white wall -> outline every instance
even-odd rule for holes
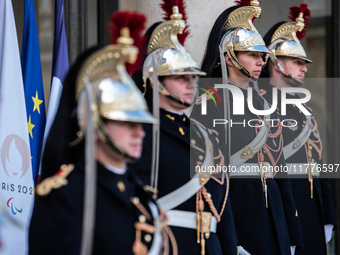
[[[234,5],[232,0],[220,1],[222,0],[186,0],[187,7],[186,9],[190,34],[185,43],[185,47],[199,64],[203,55],[207,39],[212,26],[214,22],[221,12],[232,5]],[[155,22],[162,20],[162,11],[159,5],[162,0],[120,0],[120,9],[125,10],[137,10],[145,14],[148,17],[147,28]]]

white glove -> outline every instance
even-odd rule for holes
[[[327,244],[332,238],[332,234],[334,226],[333,224],[326,224],[328,225],[324,225],[325,239]]]
[[[241,246],[237,246],[237,250],[239,255],[252,255],[247,251]]]
[[[295,254],[296,246],[290,246],[291,255],[294,255]]]

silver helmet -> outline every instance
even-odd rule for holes
[[[110,45],[106,46],[92,54],[85,62],[80,70],[76,84],[76,99],[78,103],[77,111],[78,121],[81,130],[78,136],[82,139],[86,126],[87,119],[86,110],[86,93],[85,82],[90,84],[95,104],[91,106],[93,115],[93,121],[100,138],[105,142],[107,142],[124,155],[129,156],[110,138],[102,119],[143,123],[154,123],[155,119],[148,113],[146,102],[142,94],[126,71],[125,63],[135,63],[138,53],[138,49],[132,45],[133,41],[129,36],[129,32],[128,28],[124,28],[116,45]]]
[[[157,76],[181,75],[186,74],[192,74],[201,76],[206,74],[200,70],[197,63],[185,49],[178,40],[177,35],[182,33],[185,27],[185,23],[182,19],[182,14],[179,13],[177,6],[173,6],[173,13],[171,16],[171,20],[159,24],[152,33],[147,48],[147,52],[148,56],[144,62],[143,69],[143,78],[145,87],[148,79],[151,79],[154,73],[152,64],[154,60],[157,68]],[[169,93],[164,86],[158,81],[159,92],[166,96],[171,98],[180,103],[186,105],[185,101]]]
[[[305,51],[298,38],[302,39],[304,36],[299,36],[298,37],[297,33],[305,34],[306,30],[305,21],[306,23],[310,15],[310,12],[306,4],[300,4],[300,8],[298,7],[291,7],[291,17],[293,21],[283,23],[276,29],[271,37],[270,43],[268,47],[272,52],[270,59],[286,77],[291,78],[295,83],[301,83],[295,79],[291,75],[280,63],[276,57],[289,57],[298,58],[303,60],[307,63],[312,63],[311,59],[308,59]],[[297,18],[293,16],[293,12],[298,14]],[[304,30],[304,33],[300,33]]]
[[[259,17],[261,13],[261,9],[257,0],[254,0],[250,2],[251,6],[243,6],[232,11],[229,15],[223,26],[223,30],[224,34],[221,40],[220,45],[224,53],[227,53],[233,64],[244,74],[250,78],[254,79],[246,69],[242,65],[239,61],[237,57],[235,52],[240,51],[251,51],[267,53],[271,53],[266,47],[262,37],[259,33],[255,27],[252,22],[253,19]]]

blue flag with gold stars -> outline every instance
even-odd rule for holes
[[[28,132],[29,132],[33,178],[35,185],[37,182],[37,177],[39,169],[41,151],[46,120],[44,96],[40,56],[39,44],[34,4],[34,0],[25,0],[24,11],[24,25],[22,49],[21,57],[26,107],[27,113]]]

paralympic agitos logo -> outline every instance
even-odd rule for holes
[[[12,198],[8,199],[7,203],[7,207],[11,209],[12,214],[15,215],[18,213],[22,213],[23,209],[22,208],[18,209],[14,204],[14,197],[10,197]]]

